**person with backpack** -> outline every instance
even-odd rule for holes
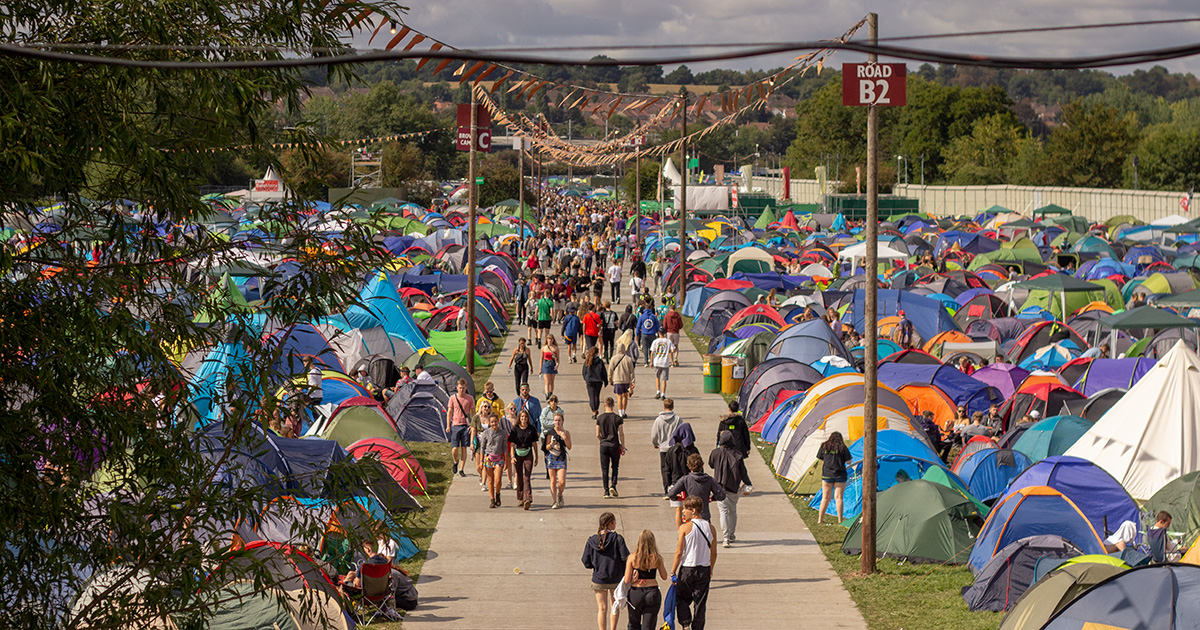
[[[747,457],[750,451],[751,445],[749,431],[746,421],[740,412],[740,407],[738,401],[734,400],[728,403],[729,414],[719,419],[717,430],[717,444],[719,445],[722,432],[729,431],[733,437],[733,447],[740,452],[743,459]]]
[[[607,362],[611,360],[618,326],[619,319],[617,314],[611,310],[611,303],[607,301],[603,303],[602,310],[600,314],[600,323],[601,338],[604,360]]]
[[[682,457],[686,452],[685,465],[686,473],[677,479],[668,491],[673,503],[677,503],[676,525],[682,522],[682,500],[696,495],[702,499],[701,515],[706,520],[710,520],[710,501],[724,501],[726,493],[713,477],[704,472],[704,458],[696,450],[694,443],[678,451],[672,451],[672,463],[674,472],[675,458]],[[690,435],[690,426],[684,423],[676,431],[677,435],[685,426]]]
[[[582,323],[579,317],[573,309],[566,311],[563,317],[562,322],[561,334],[566,345],[568,355],[572,363],[577,362],[577,343],[582,332]]]
[[[615,531],[616,523],[615,515],[609,511],[600,514],[597,533],[587,539],[581,560],[584,567],[592,570],[592,588],[595,594],[598,611],[597,618],[599,630],[616,630],[619,620],[619,611],[613,611],[613,592],[622,581],[629,554],[624,538]]]
[[[702,499],[698,496],[689,496],[684,501],[682,512],[683,522],[679,525],[677,542],[671,575],[677,576],[676,593],[676,619],[682,627],[694,630],[704,630],[706,622],[706,608],[710,585],[717,556],[715,537],[710,522],[702,516]]]
[[[622,345],[615,353],[608,366],[609,372],[609,380],[614,388],[614,393],[617,397],[618,409],[617,413],[622,417],[626,417],[629,398],[633,389],[636,365],[636,360],[632,354],[632,348]]]
[[[660,323],[655,315],[651,306],[648,305],[643,308],[642,312],[637,321],[637,332],[640,338],[640,343],[645,359],[645,367],[649,367],[651,358],[651,346],[657,336],[660,329]]]

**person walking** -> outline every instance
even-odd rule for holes
[[[549,398],[554,392],[555,379],[558,371],[558,366],[560,359],[560,351],[555,338],[553,335],[547,335],[547,339],[541,350],[541,361],[539,374],[543,377],[545,393],[544,398]]]
[[[602,304],[602,310],[600,314],[601,327],[601,335],[603,350],[603,355],[606,362],[610,361],[612,357],[616,335],[618,328],[619,317],[615,312],[611,310],[611,304],[607,301]]]
[[[595,345],[586,351],[582,368],[583,379],[586,385],[593,419],[597,417],[599,410],[601,389],[609,384],[608,368],[599,357],[599,349]]]
[[[619,620],[619,611],[613,611],[613,593],[623,578],[628,559],[630,555],[623,537],[615,531],[616,523],[615,516],[610,512],[605,512],[600,515],[597,533],[587,540],[581,560],[585,568],[592,569],[592,588],[595,594],[598,611],[597,618],[599,630],[616,630]]]
[[[618,347],[614,356],[609,363],[609,380],[613,385],[614,393],[617,397],[617,404],[618,414],[622,417],[627,417],[628,402],[632,391],[636,367],[636,360],[631,356],[629,347]]]
[[[556,414],[564,415],[565,418],[564,410],[559,406],[559,398],[555,395],[551,395],[547,402],[547,407],[541,411],[538,421],[539,427],[541,432],[546,432],[553,428],[554,418]]]
[[[530,369],[532,361],[531,353],[525,337],[518,338],[518,346],[513,351],[508,366],[508,371],[514,375],[515,390],[519,394],[523,385],[528,387]]]
[[[649,349],[650,359],[655,371],[656,389],[656,399],[666,398],[667,392],[667,385],[672,361],[671,357],[676,349],[667,337],[667,331],[663,329],[658,332],[658,338],[654,340]]]
[[[533,468],[537,466],[537,452],[536,448],[539,437],[539,432],[533,425],[531,417],[527,411],[523,410],[518,414],[516,423],[509,435],[508,439],[511,449],[510,457],[514,464],[516,475],[516,491],[518,503],[523,506],[524,510],[529,510],[532,504],[532,490],[531,481]]]
[[[637,298],[642,292],[644,288],[644,281],[642,277],[634,275],[631,275],[629,282],[630,286],[631,302],[636,303]]]
[[[673,347],[671,353],[671,361],[673,366],[679,367],[679,352],[680,336],[683,326],[683,319],[675,304],[672,304],[663,320],[663,328],[665,329],[667,338],[671,343]]]
[[[649,368],[651,358],[650,347],[660,331],[660,324],[650,305],[645,305],[637,322],[637,333],[641,341],[641,346],[645,359],[645,366]]]
[[[677,575],[676,596],[676,619],[684,629],[704,630],[706,622],[706,609],[709,589],[717,558],[716,541],[710,522],[701,516],[702,500],[697,496],[689,496],[684,501],[682,516],[683,521],[678,528],[678,536],[671,574]]]
[[[491,501],[489,507],[494,508],[500,507],[501,501],[502,477],[509,449],[509,441],[507,432],[500,425],[499,418],[494,415],[488,415],[488,425],[480,437],[480,447],[483,453],[485,472]]]
[[[612,303],[620,303],[622,275],[622,269],[619,263],[619,259],[613,261],[613,263],[606,271],[606,277],[610,286],[610,299]]]
[[[608,397],[605,401],[605,412],[596,418],[596,434],[599,444],[601,473],[605,498],[618,498],[617,485],[620,458],[625,454],[625,439],[623,427],[623,420],[618,414],[614,413],[614,401],[612,397]]]
[[[696,496],[702,498],[701,516],[706,520],[710,520],[710,503],[714,501],[721,501],[725,499],[726,492],[711,476],[704,472],[704,459],[699,453],[695,452],[694,442],[693,445],[680,450],[678,456],[684,456],[685,473],[679,477],[667,492],[672,498],[672,505],[676,507],[676,525],[682,522],[682,502],[685,498]],[[676,452],[672,451],[673,472],[679,472],[674,469]],[[686,427],[690,433],[690,426],[685,423],[680,428]]]
[[[573,364],[577,360],[577,345],[582,332],[582,321],[573,308],[567,310],[563,316],[561,331],[566,346],[567,354]]]
[[[447,407],[446,432],[450,439],[452,462],[452,473],[465,477],[466,460],[466,452],[470,444],[470,423],[475,407],[474,397],[467,394],[467,383],[465,379],[459,378],[456,387],[456,393],[450,397]]]
[[[737,400],[733,400],[728,403],[729,414],[719,419],[717,430],[717,445],[719,445],[721,433],[725,431],[731,432],[733,436],[733,448],[742,453],[742,459],[746,458],[750,452],[751,444],[748,425],[740,412],[740,406]]]
[[[658,551],[654,534],[649,530],[643,530],[639,536],[633,552],[628,558],[625,570],[624,581],[630,585],[628,600],[629,615],[628,630],[658,630],[659,610],[662,604],[661,593],[658,586],[657,579],[668,580],[664,559]]]
[[[541,404],[539,400],[531,396],[530,387],[527,382],[521,386],[519,395],[512,402],[518,415],[520,411],[527,411],[536,428],[541,429],[538,423],[540,420],[543,412]]]
[[[725,497],[717,504],[723,533],[723,546],[727,548],[736,540],[737,512],[738,501],[741,493],[749,494],[753,487],[745,465],[744,456],[736,447],[733,434],[729,431],[722,431],[718,447],[711,452],[708,459],[709,466],[712,470],[712,477],[725,492]]]
[[[554,414],[554,424],[552,428],[544,433],[542,440],[542,449],[545,454],[546,465],[550,476],[552,503],[552,508],[556,509],[564,506],[563,495],[565,488],[568,452],[572,446],[570,432],[563,428],[564,418],[562,412]]]
[[[671,448],[674,434],[681,423],[681,419],[674,412],[674,400],[670,398],[663,400],[663,410],[653,421],[651,429],[651,446],[658,450],[660,455],[660,470],[662,478],[663,500],[670,500],[668,490],[675,481],[671,475],[671,468],[668,454]]]
[[[550,328],[554,304],[554,300],[549,297],[548,292],[542,292],[536,303],[537,329],[538,341],[543,344],[550,335]]]
[[[589,305],[585,305],[583,311],[582,319],[583,329],[583,333],[585,341],[584,351],[586,351],[599,346],[599,340],[601,335],[603,322],[601,315],[597,312],[599,308],[593,308]]]
[[[822,496],[817,523],[823,523],[830,498],[830,494],[834,494],[837,523],[841,523],[843,519],[843,494],[848,477],[846,466],[851,460],[851,456],[840,432],[834,431],[819,447],[818,458],[822,463]]]

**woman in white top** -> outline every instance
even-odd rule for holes
[[[679,534],[674,559],[672,573],[678,576],[676,591],[676,618],[682,627],[694,630],[704,630],[706,618],[706,608],[708,593],[716,558],[716,541],[711,524],[700,516],[703,509],[702,499],[697,496],[689,496],[683,501],[682,514],[683,521],[678,530]]]

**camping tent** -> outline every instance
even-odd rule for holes
[[[992,448],[978,451],[963,461],[957,472],[967,486],[972,495],[984,502],[992,501],[1006,494],[1009,483],[1031,464],[1030,459],[1020,452],[1005,448]]]
[[[1110,473],[1135,499],[1146,500],[1175,477],[1200,469],[1200,357],[1180,342],[1164,357],[1069,449],[1066,454],[1092,461]]]
[[[977,521],[980,515],[971,500],[952,488],[928,481],[916,480],[899,484],[878,495],[877,514],[877,555],[894,557],[909,561],[960,564],[966,560],[978,529]],[[862,552],[861,516],[851,526],[842,545],[842,550],[850,555]]]
[[[1144,503],[1143,511],[1148,521],[1154,521],[1158,512],[1164,510],[1172,515],[1171,532],[1183,532],[1183,545],[1190,545],[1200,537],[1200,470],[1183,475],[1166,484]]]
[[[1055,489],[1045,486],[1029,486],[1013,491],[1001,500],[992,510],[979,533],[977,542],[970,554],[969,563],[973,572],[978,573],[999,551],[1012,542],[1028,536],[1047,534],[1059,535],[1072,543],[1085,553],[1104,553],[1103,542],[1086,517],[1073,502]]]
[[[1180,564],[1138,566],[1113,576],[1091,588],[1055,614],[1043,628],[1047,630],[1081,630],[1117,628],[1153,628],[1157,630],[1182,630],[1196,627],[1196,621],[1200,619],[1200,567]]]
[[[1010,445],[1013,449],[1021,452],[1035,462],[1039,461],[1047,457],[1061,455],[1071,446],[1092,426],[1092,422],[1078,416],[1060,415],[1041,420],[1030,426]]]
[[[1082,560],[1096,556],[1080,556],[1044,575],[1024,593],[1001,622],[1000,630],[1021,630],[1029,628],[1039,628],[1057,612],[1090,588],[1111,577],[1128,569],[1124,563],[1092,562]]]
[[[979,572],[971,586],[963,589],[962,595],[971,611],[1000,611],[1010,609],[1035,581],[1035,568],[1039,560],[1046,558],[1068,558],[1081,555],[1081,551],[1073,544],[1057,535],[1035,535],[1012,542],[993,557]]]
[[[1126,520],[1139,522],[1137,506],[1116,480],[1091,462],[1072,457],[1052,456],[1041,460],[1031,466],[1010,484],[1008,493],[1030,486],[1048,486],[1068,497],[1088,519],[1096,531],[1102,535],[1115,531]]]

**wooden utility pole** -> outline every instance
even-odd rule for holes
[[[866,259],[864,355],[864,379],[863,462],[863,506],[861,526],[862,542],[861,571],[867,574],[876,572],[877,417],[878,314],[877,309],[878,265],[878,107],[873,104],[868,106],[867,139],[867,174]],[[878,43],[878,16],[874,13],[868,13],[869,41],[873,46]],[[878,57],[872,53],[868,58],[869,63],[877,63]]]
[[[476,323],[475,313],[476,219],[478,197],[477,175],[478,111],[476,91],[471,89],[469,172],[469,193],[467,259],[466,270],[468,286],[464,307],[466,311],[466,366],[468,373],[473,375],[475,371],[475,345]]]
[[[524,233],[525,229],[525,178],[524,167],[525,139],[519,136],[518,141],[520,144],[518,151],[519,193],[519,216],[520,222],[518,228],[518,240],[519,246],[518,251],[520,256],[524,255],[526,250]]]
[[[680,148],[680,155],[682,174],[680,192],[680,197],[677,201],[679,226],[679,236],[680,246],[678,259],[679,271],[679,279],[676,300],[676,305],[681,308],[684,300],[685,286],[684,276],[686,257],[687,186],[688,174],[686,159],[686,129],[688,98],[686,87],[682,87],[680,93],[680,127],[681,131]],[[667,279],[664,275],[664,284]]]
[[[640,255],[641,249],[640,216],[640,206],[641,202],[640,187],[640,147],[638,147],[635,160],[635,242]]]

